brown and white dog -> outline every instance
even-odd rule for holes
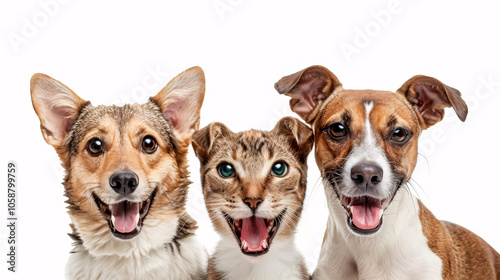
[[[406,185],[411,176],[417,161],[417,140],[422,131],[442,120],[445,107],[452,107],[463,122],[466,118],[467,107],[458,90],[447,86],[434,78],[423,76],[415,76],[403,84],[396,92],[368,90],[344,90],[336,76],[323,66],[312,66],[296,73],[282,78],[275,85],[276,90],[291,97],[290,108],[312,126],[315,140],[315,158],[323,178],[329,212],[327,227],[317,267],[313,274],[314,279],[500,279],[500,255],[482,239],[463,227],[447,222],[440,221],[411,193]]]
[[[94,106],[82,99],[66,86],[44,74],[35,74],[31,80],[31,95],[34,108],[40,119],[42,133],[46,142],[55,148],[66,171],[64,183],[73,234],[69,235],[76,241],[66,268],[66,278],[71,279],[203,279],[206,272],[207,254],[203,245],[194,234],[197,223],[184,211],[189,182],[186,158],[191,136],[199,126],[200,111],[203,101],[205,89],[204,73],[200,67],[193,67],[180,74],[145,104],[128,104],[122,107],[114,106]]]

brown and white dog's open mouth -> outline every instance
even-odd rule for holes
[[[356,233],[365,235],[372,234],[378,231],[382,225],[383,221],[383,214],[389,203],[389,199],[377,199],[369,196],[351,197],[340,195],[340,202],[346,211],[347,217],[347,225]]]
[[[134,202],[125,200],[112,204],[105,204],[94,192],[93,194],[94,200],[99,210],[108,223],[112,234],[117,238],[126,240],[134,237],[138,235],[142,228],[143,222],[148,213],[154,199],[157,190],[155,189],[147,199],[141,202]]]
[[[267,219],[260,217],[253,216],[242,219],[234,219],[224,212],[223,214],[237,241],[243,254],[254,256],[259,256],[268,252],[272,242],[280,226],[283,217],[287,209],[285,209],[273,219]]]

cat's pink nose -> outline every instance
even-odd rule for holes
[[[254,212],[259,205],[263,200],[262,198],[254,197],[248,197],[243,199],[244,203],[248,205],[252,210]]]

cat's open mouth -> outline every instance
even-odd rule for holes
[[[94,192],[93,194],[94,200],[97,205],[100,212],[108,222],[112,234],[116,237],[122,239],[131,239],[140,233],[144,219],[148,213],[156,193],[155,189],[147,200],[141,202],[123,201],[113,204],[105,204]]]
[[[279,215],[272,219],[267,219],[259,217],[253,216],[239,220],[231,218],[227,213],[223,213],[243,253],[248,255],[257,256],[267,253],[271,245],[271,243],[279,228],[282,218],[286,211],[285,208]]]

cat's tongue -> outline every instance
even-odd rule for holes
[[[139,211],[139,203],[123,202],[117,203],[112,205],[111,210],[111,218],[114,228],[119,232],[123,233],[127,233],[131,232],[135,229],[138,224],[140,218]]]
[[[352,219],[355,226],[361,229],[365,230],[374,229],[379,225],[382,211],[382,207],[380,203],[374,203],[368,199],[364,200],[354,203],[357,205],[351,205]]]
[[[249,218],[242,219],[242,228],[240,237],[243,249],[248,252],[259,252],[265,250],[267,247],[267,238],[269,237],[266,225],[264,218],[260,218],[253,216]]]

